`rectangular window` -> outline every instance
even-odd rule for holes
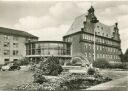
[[[102,39],[102,43],[104,43],[104,39]]]
[[[85,35],[84,38],[87,39],[87,35]]]
[[[99,50],[99,45],[97,45],[97,50]]]
[[[18,43],[13,43],[13,47],[18,47]]]
[[[4,47],[9,47],[9,42],[4,42]]]
[[[18,41],[18,37],[14,36],[13,35],[13,39],[14,41]]]
[[[41,49],[37,49],[36,52],[37,55],[40,55],[41,53]]]
[[[9,63],[9,59],[4,59],[4,63],[7,64]]]
[[[13,55],[18,55],[18,50],[13,50]]]
[[[102,57],[105,58],[104,55],[104,53]]]
[[[89,53],[89,57],[91,57],[91,53]]]
[[[100,57],[103,58],[102,54],[100,54]]]
[[[102,46],[100,46],[100,50],[102,50]]]
[[[35,49],[35,44],[32,44],[32,49]]]
[[[99,55],[100,54],[97,54],[97,58],[100,58]]]
[[[87,48],[87,44],[85,42],[84,46],[86,50]]]
[[[10,51],[8,50],[4,50],[4,54],[3,52],[4,55],[9,55]]]
[[[18,61],[18,59],[13,59],[14,62]]]
[[[102,39],[100,37],[99,42],[102,43]]]
[[[88,48],[91,49],[91,45],[89,44],[88,43]]]
[[[4,35],[4,40],[8,40],[9,38],[9,36],[8,35]]]

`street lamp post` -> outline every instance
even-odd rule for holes
[[[94,53],[93,56],[94,54],[93,61],[95,61],[96,57],[95,53],[96,55],[95,44],[96,41],[95,38],[96,33],[95,32],[95,28],[94,30],[94,39],[93,37],[94,44],[93,49]],[[91,62],[90,67],[93,68],[93,64]]]
[[[96,54],[95,56],[96,53],[95,46],[95,40],[96,42],[95,37],[95,28],[94,31],[94,62],[96,58]]]

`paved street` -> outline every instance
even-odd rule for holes
[[[118,79],[116,79],[112,81],[105,83],[97,85],[87,89],[88,90],[101,90],[114,91],[128,91],[128,76]]]
[[[119,71],[121,70],[116,71],[112,69],[106,69],[104,70],[100,70],[100,73],[105,76],[112,78],[113,80],[116,79],[122,78],[126,76],[128,76],[128,71]]]

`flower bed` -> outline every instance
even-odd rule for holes
[[[111,79],[107,77],[104,77],[100,75],[89,75],[85,74],[71,73],[64,73],[66,74],[62,74],[58,76],[59,77],[54,79],[56,80],[48,80],[41,84],[37,83],[31,83],[25,84],[21,86],[19,86],[15,89],[18,90],[24,90],[29,91],[27,90],[40,91],[48,91],[55,90],[62,91],[70,89],[85,89],[91,86],[92,86],[105,82],[110,81]]]
[[[21,86],[19,86],[15,89],[18,90],[24,90],[29,91],[27,90],[40,91],[49,91],[53,90],[58,91],[63,91],[73,89],[85,89],[91,86],[92,86],[108,81],[112,80],[111,79],[107,77],[104,77],[101,75],[99,73],[96,69],[91,67],[91,66],[87,68],[82,70],[72,71],[73,72],[67,71],[69,72],[64,71],[60,64],[59,65],[59,60],[57,58],[53,57],[50,57],[46,59],[41,61],[38,66],[35,66],[34,68],[34,72],[33,76],[34,78],[34,82],[32,83],[25,84]],[[48,76],[54,76],[54,80],[52,77],[49,78]],[[81,71],[83,72],[78,72]]]

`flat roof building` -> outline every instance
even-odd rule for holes
[[[24,58],[26,55],[26,48],[25,43],[26,43],[30,41],[37,41],[38,39],[39,38],[29,33],[23,31],[12,29],[1,27],[0,28],[0,64],[3,64],[18,60]]]
[[[70,46],[71,44],[67,42],[61,41],[34,41],[36,42],[32,42],[26,43],[26,57],[29,58],[31,59],[29,60],[33,60],[35,61],[42,57],[46,58],[50,56],[53,56],[59,58],[59,59],[61,63],[61,64],[65,64],[64,63],[65,60],[69,60],[71,59],[70,50]]]

